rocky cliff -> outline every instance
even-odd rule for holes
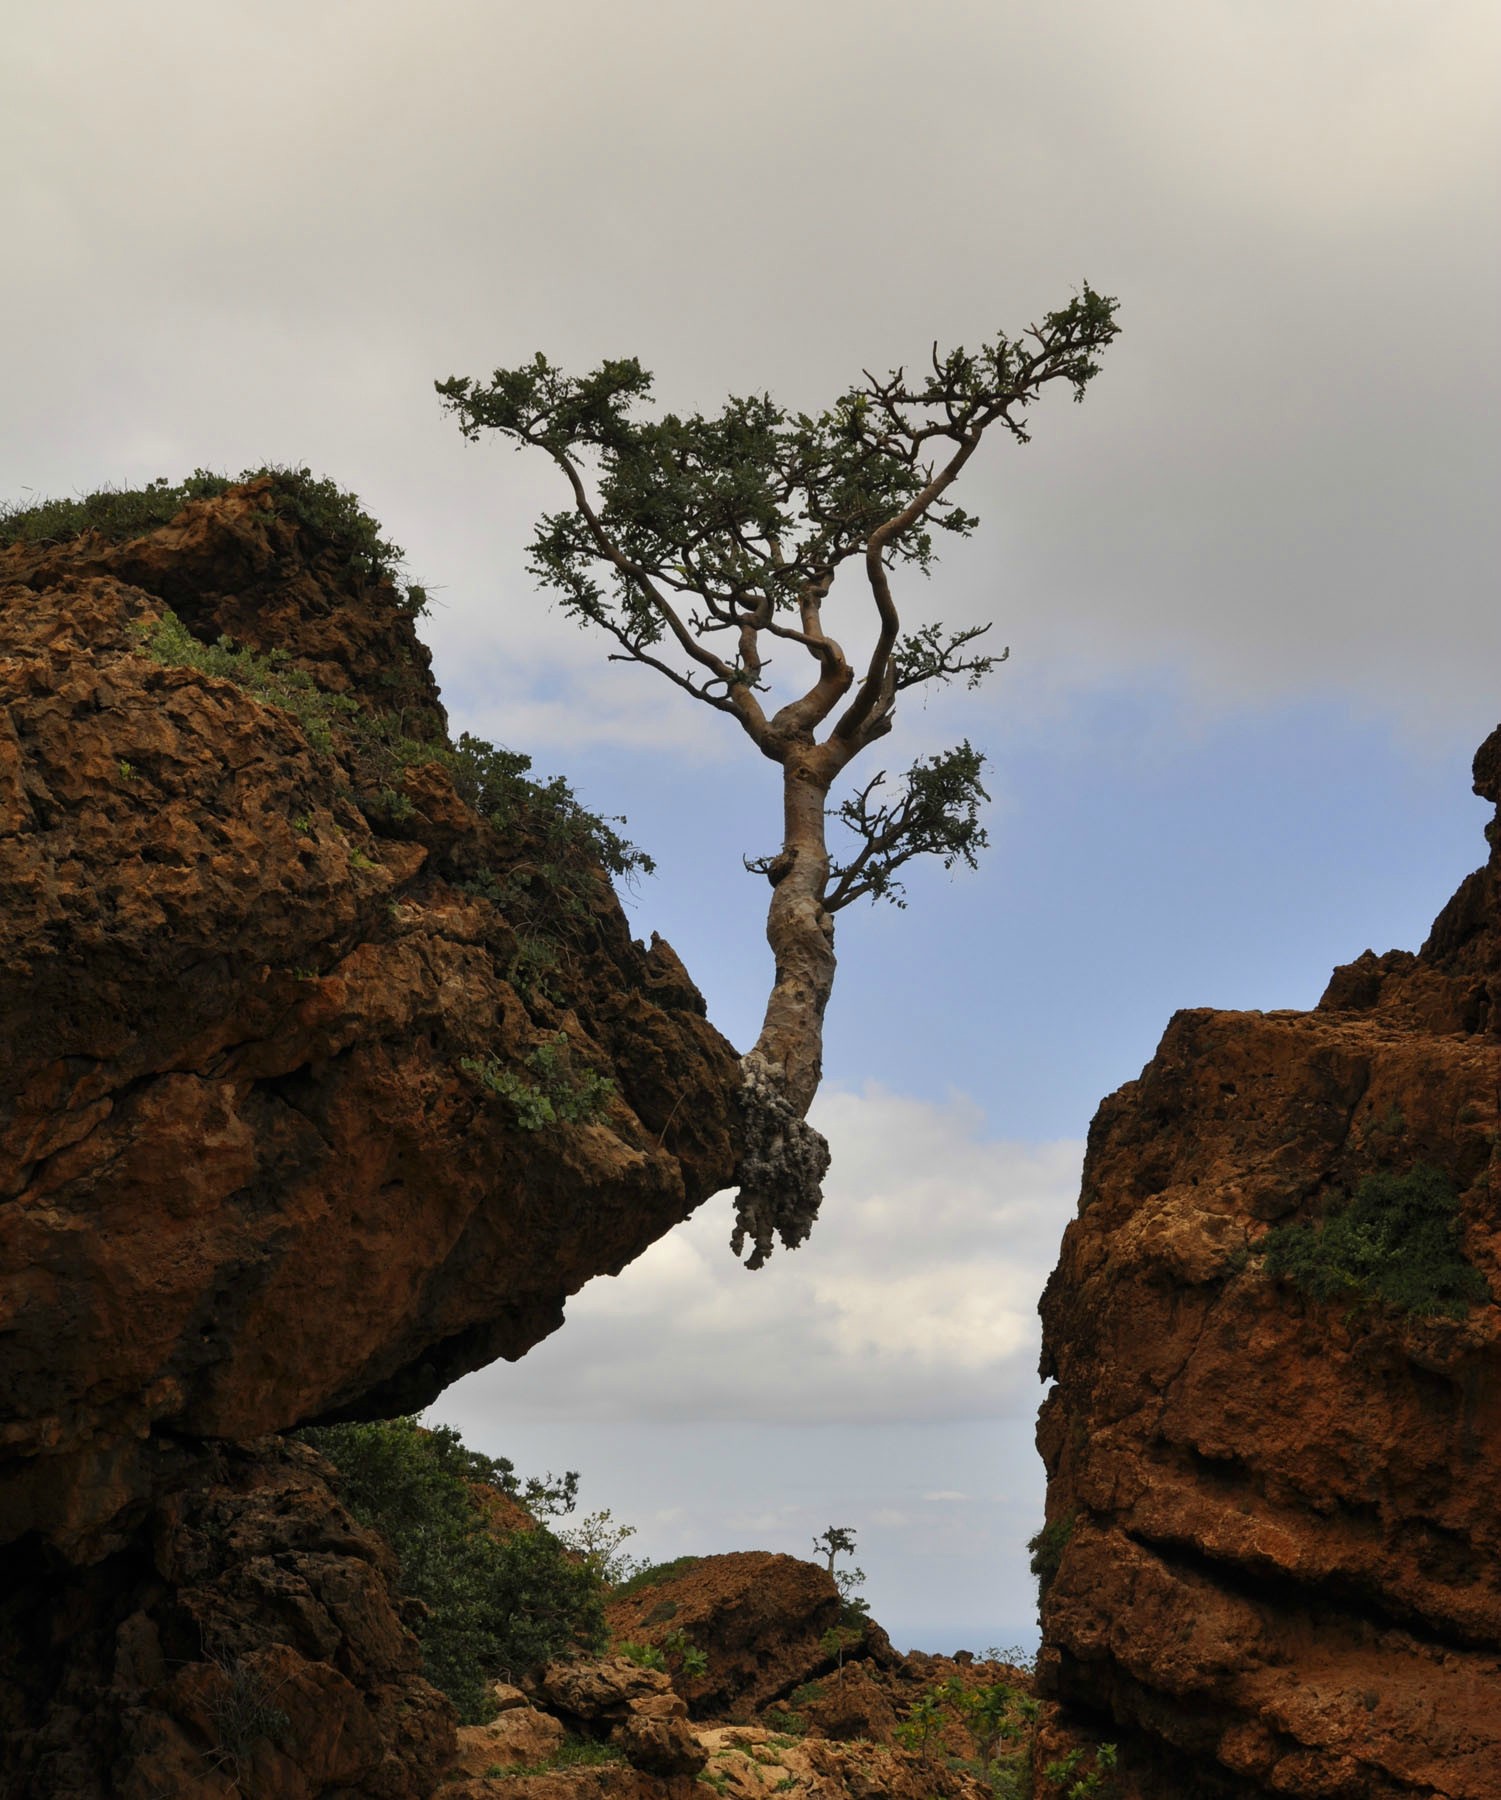
[[[1044,1751],[1101,1736],[1121,1741],[1125,1797],[1349,1796],[1349,1800],[1494,1800],[1501,1795],[1501,1259],[1501,827],[1490,826],[1491,861],[1462,885],[1419,953],[1367,954],[1337,972],[1313,1013],[1180,1012],[1142,1076],[1105,1101],[1091,1128],[1080,1207],[1043,1300],[1043,1376],[1055,1378],[1038,1426],[1049,1477],[1046,1532],[1037,1544],[1043,1583],[1043,1685],[1059,1705],[1041,1740]],[[1501,730],[1476,755],[1475,791],[1501,803]],[[1453,1198],[1453,1217],[1418,1217],[1413,1194]]]
[[[454,749],[408,606],[301,479],[281,476],[207,492],[165,524],[122,542],[95,533],[0,548],[0,1530],[9,1668],[0,1682],[0,1727],[25,1742],[64,1689],[75,1722],[107,1693],[138,1697],[176,1675],[160,1658],[218,1657],[221,1675],[277,1643],[304,1660],[409,1682],[408,1707],[373,1707],[379,1724],[274,1791],[392,1793],[390,1722],[426,1705],[410,1655],[352,1599],[364,1576],[330,1574],[330,1557],[377,1565],[324,1491],[315,1539],[254,1552],[265,1579],[223,1631],[181,1598],[212,1579],[182,1548],[183,1519],[219,1509],[217,1531],[234,1537],[253,1479],[225,1473],[229,1447],[309,1421],[417,1408],[465,1371],[524,1352],[561,1322],[564,1300],[594,1275],[617,1271],[733,1176],[737,1061],[668,945],[637,946],[598,860],[614,849],[562,789],[529,782],[517,760],[471,744]],[[11,1774],[18,1792],[150,1792],[151,1774],[106,1773],[130,1736],[114,1730],[73,1785]]]

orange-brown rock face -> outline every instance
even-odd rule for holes
[[[819,1565],[778,1553],[747,1551],[698,1558],[674,1576],[611,1602],[606,1612],[610,1630],[617,1638],[661,1647],[682,1640],[703,1653],[707,1663],[701,1674],[676,1673],[675,1683],[696,1718],[744,1719],[837,1665],[838,1653],[824,1637],[842,1619],[842,1605],[834,1577]],[[882,1628],[866,1619],[845,1652],[891,1669],[902,1663]]]
[[[546,917],[546,821],[482,822],[438,763],[395,763],[336,716],[329,740],[239,682],[156,660],[145,642],[168,604],[198,638],[278,650],[389,729],[437,743],[445,723],[421,648],[389,585],[352,573],[347,549],[282,516],[265,481],[190,506],[171,526],[119,547],[90,536],[57,548],[0,551],[0,1455],[0,1543],[35,1532],[80,1562],[110,1550],[203,1438],[241,1440],[317,1418],[417,1407],[466,1370],[521,1353],[560,1323],[564,1299],[595,1274],[618,1270],[732,1176],[736,1061],[667,945],[641,950],[597,869]],[[597,1118],[527,1130],[516,1106],[460,1066],[488,1062],[523,1088],[543,1087],[561,1043],[566,1064],[614,1083]],[[526,933],[497,896],[510,892],[532,909]],[[525,960],[542,938],[551,967]]]
[[[1104,1102],[1091,1130],[1081,1203],[1044,1298],[1044,1375],[1056,1377],[1038,1426],[1049,1477],[1042,1681],[1061,1706],[1043,1734],[1052,1755],[1076,1733],[1120,1741],[1128,1796],[1347,1796],[1351,1800],[1494,1800],[1501,1795],[1501,1311],[1501,1154],[1501,831],[1491,826],[1492,861],[1462,886],[1419,954],[1368,955],[1338,972],[1314,1013],[1179,1013],[1141,1077]],[[1375,1171],[1402,1173],[1423,1163],[1444,1172],[1460,1195],[1463,1250],[1491,1291],[1462,1318],[1396,1312],[1358,1297],[1318,1301],[1266,1275],[1260,1246],[1273,1224],[1316,1217]],[[1501,801],[1501,730],[1476,757],[1476,791]]]

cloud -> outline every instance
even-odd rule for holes
[[[151,58],[139,57],[127,18],[62,0],[18,25],[0,128],[0,185],[29,247],[6,288],[13,314],[0,494],[303,456],[363,491],[441,595],[440,674],[461,686],[471,656],[555,668],[555,692],[519,707],[501,739],[652,741],[696,755],[712,738],[658,696],[605,703],[562,641],[574,628],[537,605],[523,564],[532,520],[561,496],[542,460],[464,446],[437,408],[430,381],[550,352],[570,368],[636,352],[675,408],[767,387],[794,406],[824,404],[857,374],[1024,323],[1084,274],[1122,297],[1124,332],[1085,408],[1044,408],[1033,448],[988,447],[965,474],[964,500],[986,523],[912,602],[961,621],[993,616],[1015,649],[1012,693],[1174,674],[1209,703],[1333,694],[1391,717],[1444,721],[1491,707],[1501,616],[1494,604],[1495,370],[1482,356],[1497,302],[1492,213],[1499,138],[1490,88],[1501,23],[1488,0],[1324,0],[1318,7],[1098,0],[1031,10],[952,0],[966,54],[932,11],[880,0],[617,6],[574,0],[525,21],[453,0],[418,12],[381,0],[327,29],[285,0],[235,12],[160,0]],[[881,112],[899,95],[900,131]]]
[[[936,1105],[872,1087],[824,1094],[814,1112],[835,1154],[822,1215],[809,1243],[792,1255],[778,1251],[765,1271],[751,1276],[728,1254],[728,1196],[718,1197],[617,1277],[597,1279],[569,1304],[567,1326],[514,1367],[502,1365],[469,1379],[464,1406],[492,1404],[514,1419],[754,1420],[785,1423],[926,1420],[1030,1415],[1036,1399],[1037,1301],[1077,1195],[1082,1143],[1017,1144],[988,1138],[977,1106],[960,1095]]]

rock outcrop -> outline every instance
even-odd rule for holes
[[[194,1797],[360,1795],[375,1800],[425,1800],[453,1755],[454,1709],[421,1675],[420,1652],[393,1596],[396,1569],[388,1547],[353,1522],[331,1493],[328,1465],[297,1441],[273,1439],[203,1451],[189,1481],[151,1503],[126,1545],[81,1572],[23,1542],[0,1551],[0,1792],[9,1800],[158,1800]]]
[[[1009,1753],[988,1764],[955,1705],[955,1689],[1005,1683],[1014,1704],[1007,1720],[1014,1732],[1024,1729],[1026,1675],[1001,1665],[930,1658],[921,1673],[896,1657],[897,1668],[866,1661],[848,1664],[820,1685],[831,1700],[847,1687],[856,1710],[869,1710],[874,1699],[883,1721],[877,1730],[821,1736],[812,1728],[811,1705],[794,1731],[783,1707],[768,1707],[758,1720],[688,1723],[686,1706],[665,1675],[618,1656],[553,1665],[529,1683],[536,1705],[522,1713],[505,1711],[493,1725],[460,1732],[463,1757],[439,1792],[440,1800],[688,1800],[705,1785],[722,1795],[805,1794],[813,1800],[989,1800],[1004,1788],[984,1779],[986,1770],[1004,1783],[1018,1773]],[[542,1766],[516,1767],[508,1748],[522,1733],[536,1735],[556,1718],[569,1728],[571,1747]],[[924,1697],[940,1714],[909,1745],[896,1745],[896,1705],[908,1713]],[[613,1755],[615,1761],[591,1766],[583,1750]],[[503,1705],[510,1706],[514,1690],[498,1689]]]
[[[1091,1130],[1080,1207],[1043,1300],[1043,1375],[1056,1378],[1038,1424],[1049,1480],[1044,1568],[1042,1687],[1058,1704],[1040,1739],[1047,1754],[1101,1737],[1120,1741],[1125,1796],[1344,1796],[1357,1800],[1496,1800],[1501,1794],[1501,1182],[1501,829],[1490,826],[1491,861],[1461,886],[1419,954],[1367,955],[1337,972],[1313,1013],[1178,1013],[1143,1075],[1103,1103]],[[1376,1172],[1400,1177],[1420,1166],[1439,1171],[1458,1195],[1462,1252],[1489,1292],[1461,1316],[1382,1305],[1356,1287],[1322,1300],[1267,1275],[1263,1244],[1274,1225],[1321,1217]],[[1477,754],[1476,792],[1501,802],[1501,730]]]
[[[704,1656],[702,1672],[677,1671],[674,1682],[697,1719],[746,1719],[837,1666],[840,1654],[825,1638],[840,1622],[844,1608],[833,1575],[816,1564],[782,1554],[748,1551],[696,1558],[668,1578],[614,1600],[606,1611],[611,1632],[618,1638],[664,1649],[683,1642]],[[852,1631],[844,1653],[889,1670],[902,1663],[882,1629],[867,1619]]]
[[[15,1747],[42,1728],[42,1670],[94,1692],[137,1693],[138,1646],[97,1648],[131,1582],[202,1584],[163,1548],[168,1517],[198,1515],[222,1487],[226,1448],[307,1422],[414,1411],[469,1369],[522,1353],[561,1323],[564,1300],[595,1275],[619,1270],[734,1175],[738,1063],[668,945],[637,946],[568,798],[510,782],[514,803],[494,803],[515,765],[452,752],[428,660],[395,590],[332,531],[290,511],[275,477],[193,502],[169,524],[125,544],[98,536],[0,549],[0,1540],[15,1586],[59,1640],[75,1618],[92,1644],[84,1674],[60,1650],[0,1669],[0,1723]],[[371,1775],[390,1743],[377,1723],[258,1794],[406,1793]],[[286,1632],[256,1639],[271,1690],[304,1696],[301,1600],[285,1599]],[[429,1703],[407,1644],[381,1649],[415,1719]],[[36,1775],[27,1795],[128,1791]],[[119,1706],[100,1739],[122,1744]],[[208,650],[224,634],[241,654]]]

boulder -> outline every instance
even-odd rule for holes
[[[270,479],[192,503],[172,524],[124,545],[91,534],[67,544],[0,549],[0,1119],[0,1544],[31,1532],[78,1563],[109,1553],[199,1440],[244,1440],[313,1420],[417,1410],[465,1371],[523,1352],[560,1324],[566,1299],[594,1275],[617,1271],[731,1178],[738,1065],[667,946],[639,947],[598,865],[576,867],[568,896],[548,901],[544,818],[489,821],[472,811],[442,760],[444,717],[422,648],[390,582],[360,573],[347,546],[288,516]],[[538,1049],[608,1083],[594,1120],[533,1130],[482,1071],[497,1068],[526,1088]],[[222,634],[318,684],[330,711],[308,713],[306,698],[186,665],[158,637],[170,606],[201,651]]]
[[[567,1740],[563,1725],[551,1715],[523,1703],[503,1710],[488,1724],[459,1728],[458,1752],[453,1771],[470,1776],[483,1777],[492,1771],[543,1763],[555,1756]]]
[[[700,1558],[664,1580],[612,1601],[606,1612],[611,1630],[619,1638],[661,1646],[681,1632],[686,1643],[704,1653],[707,1665],[702,1674],[676,1673],[673,1679],[695,1718],[745,1718],[837,1665],[837,1653],[824,1644],[824,1634],[840,1621],[843,1610],[838,1588],[826,1568],[788,1556],[764,1552],[740,1552]],[[879,1627],[866,1622],[858,1642],[846,1648],[845,1661],[867,1655],[882,1666],[895,1667],[901,1660]]]

